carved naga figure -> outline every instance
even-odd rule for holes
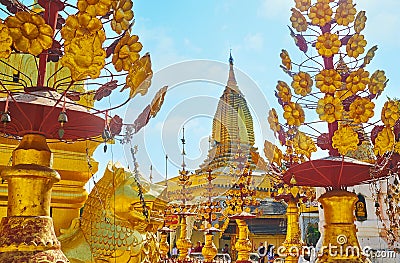
[[[139,187],[136,181],[135,175],[124,169],[119,164],[113,165],[109,164],[102,179],[98,182],[91,192],[85,205],[81,218],[73,220],[69,229],[62,231],[62,235],[58,237],[61,242],[63,252],[72,263],[106,262],[131,263],[151,263],[160,261],[159,245],[155,234],[158,228],[162,226],[163,218],[160,211],[164,211],[166,203],[161,197],[165,187],[140,181],[146,207],[139,197]],[[144,210],[147,210],[148,215],[146,218]]]

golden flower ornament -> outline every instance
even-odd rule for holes
[[[305,115],[303,110],[300,104],[292,102],[288,102],[284,107],[284,113],[283,115],[286,120],[288,125],[300,126],[305,120]]]
[[[293,76],[293,80],[291,84],[291,85],[293,88],[295,93],[302,96],[305,96],[311,92],[311,88],[313,84],[313,82],[310,75],[307,73],[302,71],[297,74]]]
[[[48,49],[52,46],[53,40],[53,30],[50,26],[46,24],[44,19],[39,15],[33,14],[26,12],[22,11],[16,13],[15,16],[10,16],[5,20],[5,24],[9,29],[11,37],[12,37],[15,49],[19,51],[31,54],[35,56],[39,55],[42,51]]]
[[[395,123],[399,120],[400,116],[400,111],[399,109],[400,105],[399,101],[395,100],[389,100],[385,102],[385,103],[381,113],[381,119],[384,124],[388,127],[394,127]]]
[[[353,121],[355,123],[363,123],[367,122],[370,118],[374,116],[374,111],[375,104],[372,102],[367,98],[357,98],[350,104],[349,111],[349,116]]]
[[[342,119],[343,111],[343,107],[342,103],[340,99],[332,96],[328,95],[318,101],[318,105],[317,106],[316,111],[319,115],[320,119],[329,123],[333,123],[335,121]]]
[[[331,21],[333,12],[328,2],[323,1],[319,1],[309,9],[309,11],[308,15],[311,20],[311,24],[319,26],[322,27],[326,25],[327,23]]]
[[[103,16],[107,14],[110,10],[112,2],[112,0],[78,0],[77,6],[79,11],[82,13],[86,13],[90,15],[92,17],[99,16]]]
[[[345,155],[351,150],[356,150],[359,142],[358,135],[351,126],[342,126],[337,130],[336,130],[333,137],[332,138],[332,144],[333,148],[337,149],[341,155]]]
[[[153,73],[151,67],[151,63],[150,54],[147,53],[133,64],[129,71],[129,73],[126,79],[126,84],[121,91],[126,88],[130,88],[130,98],[135,97],[139,92],[143,97],[147,92],[150,86]]]
[[[341,45],[341,42],[337,34],[325,33],[324,34],[319,36],[317,40],[316,47],[320,55],[326,57],[330,57],[339,52],[339,49]]]
[[[292,65],[290,57],[287,51],[283,49],[282,50],[280,54],[281,60],[282,60],[282,64],[287,70],[291,70],[292,69]]]
[[[364,70],[363,68],[359,68],[357,71],[351,72],[349,76],[346,79],[346,88],[354,94],[358,92],[358,91],[362,91],[366,88],[370,81],[369,76],[369,72]]]
[[[291,14],[290,20],[292,24],[292,27],[298,31],[298,32],[302,32],[306,31],[308,26],[307,21],[303,14],[296,9],[292,7],[291,12],[292,10],[292,16]]]
[[[360,11],[357,15],[355,19],[354,26],[354,28],[355,32],[359,34],[365,27],[365,25],[367,18],[365,14],[365,11]]]
[[[302,132],[298,131],[298,132],[294,138],[293,141],[293,145],[296,152],[296,154],[303,155],[307,157],[308,158],[310,158],[312,152],[316,152],[317,150],[316,146],[313,140],[308,136]]]
[[[0,58],[8,58],[10,55],[11,54],[12,38],[10,34],[10,31],[6,25],[0,21]]]
[[[101,69],[105,66],[105,60],[106,52],[103,50],[102,45],[103,40],[97,35],[89,35],[87,36],[73,39],[69,45],[65,46],[65,54],[60,60],[62,65],[68,67],[71,72],[71,76],[74,81],[83,80],[88,76],[92,78],[96,78],[99,77]]]
[[[276,146],[272,143],[266,140],[264,143],[264,153],[266,157],[271,163],[275,163],[279,166],[281,166],[282,163],[281,162],[283,155],[281,150]]]
[[[270,127],[270,129],[275,132],[281,131],[280,130],[280,128],[278,116],[276,111],[273,107],[269,112],[268,120]]]
[[[381,156],[385,154],[387,152],[393,150],[395,140],[393,130],[389,127],[384,127],[378,134],[375,140],[374,151],[375,155],[379,155]]]
[[[85,36],[94,34],[98,34],[103,43],[106,37],[101,21],[95,17],[91,17],[89,14],[85,13],[84,14],[70,15],[66,20],[65,24],[61,30],[61,35],[64,40],[64,45],[67,46],[73,39]]]
[[[355,18],[356,10],[352,2],[353,1],[342,1],[336,10],[335,17],[337,24],[345,26],[347,26],[352,22],[353,22]]]
[[[358,34],[354,34],[349,40],[346,46],[346,51],[348,56],[356,58],[361,54],[364,53],[364,49],[367,43],[367,41],[365,40],[363,35]]]
[[[317,74],[315,78],[316,82],[316,87],[320,89],[322,93],[332,93],[332,94],[336,91],[342,88],[342,78],[340,75],[336,70],[332,69],[324,69],[319,73]]]
[[[132,20],[134,16],[132,9],[133,4],[131,0],[119,0],[116,5],[116,7],[113,14],[113,18],[111,21],[111,27],[116,33],[120,34],[123,30],[127,30],[129,27],[129,25]]]
[[[112,62],[114,65],[116,70],[119,72],[123,70],[128,71],[132,64],[140,58],[139,52],[140,52],[142,48],[142,44],[138,41],[139,37],[135,35],[131,36],[127,32],[120,40],[115,48],[114,53],[112,58]]]
[[[311,4],[311,0],[295,0],[295,4],[296,8],[303,12],[308,10],[310,8]]]
[[[277,91],[278,91],[278,95],[281,100],[286,103],[290,102],[292,96],[290,88],[287,84],[286,82],[282,81],[278,81],[278,83],[276,87]]]
[[[382,92],[385,88],[386,87],[387,79],[383,70],[377,70],[371,75],[370,80],[368,87],[369,91],[373,94],[377,94]]]

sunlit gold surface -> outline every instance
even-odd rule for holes
[[[317,260],[318,263],[327,262],[340,262],[347,263],[366,262],[365,257],[361,256],[361,249],[356,234],[357,230],[354,223],[355,219],[354,213],[355,209],[355,203],[358,199],[355,194],[342,190],[332,190],[322,195],[319,200],[323,207],[325,219],[325,222],[322,247],[323,251],[320,251],[320,255]],[[358,249],[359,254],[345,251],[351,248]],[[331,248],[331,252],[329,252],[329,246]],[[343,252],[340,251],[341,247]],[[334,248],[331,246],[337,246]]]
[[[249,230],[247,224],[244,220],[238,219],[236,219],[236,223],[239,231],[238,238],[235,244],[235,249],[237,252],[237,263],[245,263],[249,262],[250,263],[249,258],[250,253],[252,250],[252,246],[250,241],[248,237],[249,233]]]
[[[48,145],[52,153],[52,168],[60,174],[61,180],[53,185],[51,195],[51,205],[52,217],[56,234],[59,235],[59,228],[68,228],[74,218],[79,217],[79,212],[86,200],[88,195],[84,187],[86,183],[91,177],[91,173],[95,173],[98,168],[98,163],[91,157],[94,151],[99,144],[98,142],[88,141],[80,141],[72,144],[61,142],[56,142],[48,141]],[[11,165],[11,158],[13,150],[16,148],[19,142],[14,139],[0,137],[0,171]],[[0,185],[0,217],[6,216],[8,199],[8,186],[6,181]],[[92,168],[88,168],[88,159]]]
[[[291,250],[295,250],[295,246],[300,252],[303,245],[301,238],[301,234],[299,224],[299,209],[297,205],[299,201],[294,198],[290,198],[288,201],[287,212],[286,211],[287,219],[287,229],[286,238],[283,244],[286,248],[287,256],[284,262],[297,263],[299,257],[298,253],[291,253],[290,254]]]
[[[51,191],[52,185],[60,179],[59,174],[50,168],[51,160],[51,152],[47,145],[45,138],[41,135],[35,134],[29,134],[24,136],[18,147],[13,152],[13,163],[12,167],[3,170],[1,174],[2,178],[8,181],[8,203],[7,216],[2,219],[0,227],[1,236],[0,241],[0,262],[38,262],[43,259],[43,262],[67,262],[67,258],[63,254],[60,249],[60,244],[56,237],[53,226],[53,222],[50,216],[50,209]]]
[[[215,170],[221,167],[226,166],[227,162],[232,162],[234,159],[238,144],[241,144],[242,150],[248,153],[247,160],[252,161],[248,150],[252,149],[255,141],[253,126],[253,120],[245,98],[239,88],[235,76],[232,56],[231,58],[228,79],[225,89],[220,99],[213,119],[212,134],[212,142],[216,142],[209,151],[207,159],[200,165],[200,169],[195,174],[205,173],[207,169]]]
[[[161,233],[160,238],[160,250],[161,258],[163,259],[167,258],[167,255],[169,251],[169,243],[167,241],[168,234],[166,233]]]
[[[164,187],[143,183],[144,196],[150,216],[148,220],[143,214],[143,205],[138,196],[138,189],[133,175],[118,165],[109,165],[104,175],[91,192],[86,203],[81,219],[76,219],[68,230],[63,231],[63,235],[59,237],[64,252],[72,262],[111,262],[126,263],[131,262],[142,263],[158,262],[160,258],[159,244],[156,239],[155,232],[162,224],[162,216],[159,211],[163,211],[166,202],[159,199]]]
[[[186,218],[183,216],[181,216],[180,225],[180,234],[178,239],[176,243],[177,247],[179,250],[179,260],[183,261],[184,260],[187,258],[188,254],[188,250],[191,246],[192,245],[191,241],[187,238],[187,229]]]
[[[213,234],[206,234],[205,237],[205,244],[203,248],[202,249],[202,256],[203,254],[205,261],[203,262],[209,263],[213,262],[213,260],[217,253],[217,249],[214,243],[213,242]]]

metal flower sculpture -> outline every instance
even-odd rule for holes
[[[286,149],[285,153],[271,142],[266,142],[265,149],[272,171],[281,176],[286,184],[294,181],[298,186],[316,186],[325,187],[328,191],[318,199],[324,208],[326,225],[323,243],[339,245],[335,237],[344,234],[348,240],[347,244],[359,247],[352,215],[356,199],[355,195],[346,191],[346,187],[373,181],[388,175],[387,160],[397,148],[397,136],[393,131],[400,117],[398,101],[390,100],[386,103],[381,115],[383,126],[377,126],[377,122],[370,121],[376,111],[373,99],[377,99],[387,85],[388,81],[383,70],[377,70],[371,74],[366,68],[374,57],[377,47],[372,45],[366,53],[367,43],[362,32],[365,26],[366,18],[364,10],[358,13],[352,0],[295,0],[295,5],[292,9],[290,33],[296,45],[306,58],[300,63],[293,62],[285,49],[280,54],[282,61],[281,69],[291,78],[291,86],[283,81],[278,81],[275,94],[282,109],[284,122],[280,123],[277,110],[273,109],[269,112],[268,120],[271,128],[280,142]],[[322,150],[328,150],[330,155],[326,158],[313,160],[311,154],[317,151],[317,147]],[[337,257],[325,253],[318,258],[322,263],[331,260],[342,260]],[[363,256],[349,256],[342,262],[363,262]],[[339,205],[343,208],[341,213],[334,213],[333,209]],[[321,123],[326,123],[326,131],[321,130]]]
[[[104,129],[108,135],[103,137],[104,141],[118,135],[123,131],[115,124],[124,125],[122,120],[110,124],[112,119],[111,111],[122,106],[138,94],[145,95],[150,87],[152,76],[150,54],[139,55],[143,47],[137,35],[132,34],[133,21],[132,1],[94,1],[79,0],[75,7],[69,3],[58,1],[38,1],[31,10],[17,1],[6,1],[1,1],[11,13],[0,23],[1,41],[0,57],[2,72],[0,78],[1,92],[2,122],[6,124],[2,132],[7,135],[23,136],[26,131],[40,132],[50,139],[77,140],[100,135]],[[130,91],[129,95],[123,102],[108,108],[97,108],[94,103],[110,96],[116,88]],[[135,129],[135,133],[147,123],[150,118],[155,116],[163,101],[165,93],[156,95],[163,98],[151,110],[151,115]],[[76,114],[76,109],[83,111],[82,105],[94,116],[98,116],[97,122]],[[43,116],[28,117],[30,112],[37,112],[32,104],[45,109]],[[92,129],[93,133],[83,135],[73,134],[76,129]],[[111,124],[115,129],[111,132]]]
[[[140,55],[142,45],[138,40],[138,36],[132,34],[133,19],[132,2],[128,0],[104,0],[96,1],[78,0],[75,4],[58,0],[39,0],[29,8],[17,0],[2,0],[1,4],[8,10],[0,14],[0,106],[2,127],[0,136],[9,137],[21,140],[18,147],[13,151],[12,166],[2,171],[1,175],[8,183],[8,193],[9,199],[7,216],[0,222],[0,230],[4,234],[1,239],[0,262],[68,262],[65,256],[60,249],[60,244],[55,235],[50,211],[51,189],[53,184],[60,180],[60,175],[51,168],[51,152],[46,142],[90,140],[108,141],[121,134],[124,122],[118,115],[110,116],[114,110],[126,104],[138,94],[145,95],[150,87],[152,75],[150,54]],[[136,133],[147,124],[150,118],[156,116],[164,99],[166,88],[162,90],[148,107],[148,114],[141,114],[135,122],[128,125],[127,134],[123,140],[128,142],[132,134]],[[111,95],[117,88],[130,91],[128,96],[116,105],[114,102],[94,104]]]

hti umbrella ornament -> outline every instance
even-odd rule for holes
[[[278,81],[275,94],[282,109],[284,122],[280,122],[277,110],[272,108],[269,112],[268,121],[282,147],[278,147],[270,142],[266,142],[267,154],[272,172],[280,175],[287,185],[292,179],[298,186],[316,186],[325,187],[327,192],[318,199],[324,208],[325,220],[323,245],[360,248],[354,223],[354,206],[357,199],[356,195],[347,191],[346,187],[366,183],[370,183],[380,178],[389,176],[383,162],[379,161],[380,157],[399,149],[395,134],[393,130],[399,118],[399,101],[388,99],[381,112],[382,125],[378,126],[379,122],[373,120],[375,109],[374,99],[378,98],[384,90],[388,81],[383,70],[376,70],[371,75],[367,68],[375,54],[377,47],[372,45],[366,53],[367,43],[362,32],[365,26],[366,18],[365,11],[357,11],[352,0],[317,1],[305,0],[295,0],[295,5],[292,9],[290,33],[296,45],[306,58],[298,64],[291,60],[288,51],[282,50],[280,56],[282,60],[281,68],[291,79],[290,85],[283,81]],[[363,262],[367,260],[361,253],[346,255],[340,253],[334,254],[325,251],[319,255],[319,262]],[[328,157],[317,159],[310,157],[317,149],[329,151]],[[339,243],[337,236],[346,236],[346,243]]]
[[[20,140],[19,146],[13,151],[11,167],[2,171],[1,175],[8,183],[8,205],[7,216],[1,220],[0,262],[68,262],[63,254],[54,232],[50,211],[51,190],[54,183],[60,180],[60,175],[51,168],[51,153],[47,142],[62,141],[72,143],[79,140],[98,140],[106,142],[120,135],[124,122],[118,115],[110,116],[114,110],[126,104],[138,94],[145,95],[150,87],[152,74],[150,54],[141,55],[142,46],[137,35],[132,34],[133,21],[132,0],[94,1],[79,0],[73,3],[57,0],[40,0],[31,6],[26,6],[18,1],[1,0],[8,12],[3,12],[0,21],[0,87],[1,135]],[[129,96],[119,95],[119,103],[114,103],[110,96],[116,89],[129,90]],[[158,94],[161,100],[156,99],[149,117],[154,117],[161,106],[165,93]],[[108,97],[109,103],[98,102]]]

